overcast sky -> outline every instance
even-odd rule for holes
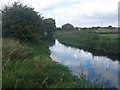
[[[56,21],[56,25],[57,27],[61,27],[62,25],[66,23],[70,23],[74,25],[76,27],[84,27],[101,26],[109,26],[107,25],[117,26],[118,24],[118,1],[120,0],[18,0],[25,4],[34,8],[35,8],[35,10],[43,14],[41,15],[47,18],[49,18],[50,17],[55,19]],[[19,1],[17,0],[0,0],[0,9],[2,9],[5,4],[10,4],[15,1]]]

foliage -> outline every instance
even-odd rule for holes
[[[31,50],[27,47],[26,47],[25,43],[23,46],[22,42],[20,45],[20,42],[18,40],[10,39],[3,39],[2,42],[2,50],[3,52],[2,53],[3,57],[4,55],[3,60],[5,59],[6,60],[10,58],[11,60],[14,59],[18,59],[16,58],[23,59],[27,57],[31,54]]]
[[[49,19],[43,19],[43,22],[45,26],[45,30],[48,34],[56,30],[55,20],[51,18],[47,18]]]
[[[82,77],[84,79],[79,79],[75,76],[72,75],[68,69],[68,68],[62,65],[52,61],[49,57],[49,55],[48,44],[44,41],[39,42],[39,44],[34,42],[35,43],[31,42],[24,44],[26,43],[19,43],[19,41],[16,41],[12,39],[6,39],[8,38],[4,39],[3,40],[3,50],[4,48],[3,55],[3,70],[2,85],[3,89],[6,88],[78,88],[82,87],[85,88],[89,86],[85,81],[85,79],[86,78]],[[13,52],[14,48],[17,51]],[[24,56],[26,55],[25,59],[21,57],[25,57]],[[15,56],[16,58],[13,57]],[[6,58],[7,57],[9,58]],[[7,62],[4,62],[5,61]]]
[[[66,23],[68,24],[64,24],[62,27],[62,30],[73,30],[74,29],[73,25],[69,24],[71,23]]]
[[[52,34],[55,30],[56,32],[56,27],[55,20],[51,18],[47,18],[49,19],[43,19],[44,31],[44,36],[47,38],[52,38]]]
[[[50,33],[56,29],[55,22],[55,20],[51,18],[47,19],[43,19],[39,13],[35,11],[34,10],[33,8],[29,7],[18,2],[15,2],[11,5],[13,6],[5,6],[5,7],[2,14],[3,18],[2,17],[3,25],[3,37],[14,37],[21,40],[26,41],[33,41],[31,40],[37,41],[42,40],[40,39],[44,38],[44,36],[45,32]]]
[[[3,23],[3,37],[13,37],[18,38],[22,40],[29,40],[33,39],[34,34],[40,32],[39,35],[39,37],[41,33],[42,35],[43,30],[42,32],[42,28],[40,31],[41,22],[42,20],[40,16],[39,14],[38,16],[38,13],[34,11],[34,9],[25,5],[25,6],[20,3],[16,2],[11,5],[13,6],[5,6],[5,7],[2,14],[3,18],[2,17],[3,21],[2,19]]]
[[[5,88],[43,88],[41,87],[48,88],[59,88],[57,87],[64,88],[71,88],[69,87],[76,88],[88,88],[89,86],[85,80],[85,76],[81,77],[81,79],[77,78],[77,77],[72,75],[68,69],[68,68],[64,66],[52,61],[49,56],[50,51],[49,53],[48,47],[49,49],[48,41],[44,39],[47,37],[50,41],[50,43],[53,39],[52,34],[56,29],[55,22],[55,20],[51,18],[46,19],[42,18],[40,14],[39,14],[32,8],[17,2],[16,2],[11,5],[13,6],[5,6],[5,7],[2,13],[3,18],[2,22],[3,28],[3,42],[2,49],[3,53],[2,60],[2,71],[3,75],[2,80],[2,87]],[[72,25],[68,24],[62,27],[66,29],[68,30],[71,29],[71,31],[74,27]],[[29,42],[25,43],[20,41],[40,41],[38,42]],[[90,40],[95,39],[92,33],[90,37],[92,37]],[[86,34],[86,38],[87,36],[89,34]],[[89,42],[89,40],[85,41]],[[72,36],[75,37],[75,35]],[[83,34],[82,32],[81,35]],[[21,40],[16,40],[19,39]]]
[[[59,41],[60,39],[60,42],[65,44],[68,45],[72,46],[92,52],[95,55],[102,55],[107,56],[115,60],[116,59],[118,59],[118,31],[116,30],[92,30],[86,29],[88,30],[73,31],[75,30],[71,31],[59,31],[55,32],[55,36]]]
[[[112,28],[111,24],[110,26],[109,24],[108,28]]]

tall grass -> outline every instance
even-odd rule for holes
[[[3,81],[3,87],[14,87],[15,85],[18,73],[17,73],[20,69],[22,65],[22,64],[25,60],[25,58],[28,58],[31,53],[30,50],[30,48],[28,48],[24,45],[19,43],[21,42],[17,41],[13,40],[15,39],[3,39],[2,42],[2,66],[3,78],[2,83]]]
[[[3,75],[2,82],[3,80],[2,87],[5,88],[85,88],[89,87],[89,86],[84,79],[80,79],[76,77],[78,76],[73,76],[69,70],[68,69],[68,68],[62,65],[52,61],[49,56],[48,44],[46,42],[42,42],[42,40],[39,44],[37,43],[22,43],[16,40],[12,39],[3,39],[3,48],[2,46],[3,54],[2,60],[3,66]]]
[[[72,30],[70,31],[59,31],[55,32],[54,36],[59,40],[60,40],[60,42],[66,45],[74,46],[75,47],[86,50],[91,52],[95,55],[102,55],[107,56],[113,59],[118,59],[118,32],[115,30],[113,34],[111,33],[113,30],[109,32],[109,30],[106,30],[107,33],[102,34],[104,33],[100,33],[100,31],[94,30],[79,30],[81,31]],[[103,31],[105,32],[105,30]],[[101,32],[103,32],[102,30]]]

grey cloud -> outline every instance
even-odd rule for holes
[[[89,20],[97,22],[103,22],[105,25],[114,23],[118,21],[118,19],[117,12],[115,10],[114,12],[106,13],[96,13],[91,16],[83,16],[83,18],[86,18],[84,19]]]
[[[103,25],[104,26],[112,25],[114,22],[114,25],[117,25],[118,19],[117,10],[116,10],[112,12],[105,12],[107,13],[99,12],[95,12],[92,14],[86,15],[82,15],[78,14],[73,17],[69,20],[67,21],[71,22],[76,26],[82,26],[83,27],[88,26],[92,27],[93,26],[101,26],[101,22]]]
[[[29,1],[29,5],[30,4],[34,7],[36,11],[38,11],[42,12],[42,15],[46,17],[47,19],[47,17],[51,17],[55,19],[56,19],[56,25],[59,26],[63,25],[65,23],[69,22],[75,26],[97,26],[101,24],[101,20],[105,26],[106,25],[113,24],[113,23],[117,24],[118,19],[116,18],[118,17],[117,14],[117,10],[115,11],[113,11],[115,7],[114,8],[114,4],[112,7],[112,2],[117,2],[117,0],[111,0],[107,1],[103,0],[87,0],[87,2],[84,0],[67,0],[69,1],[63,0],[59,0],[56,2],[53,0],[49,3],[45,2],[47,3],[41,3],[41,1],[33,0],[35,1],[31,0],[27,1],[28,0],[23,0],[24,3],[28,3]],[[104,8],[100,8],[99,7],[100,11],[98,11],[90,9],[91,10],[90,14],[86,14],[84,11],[84,9],[79,9],[80,8],[84,8],[84,4],[86,4],[86,2],[89,6],[89,2],[94,4],[94,2],[98,2],[96,4],[102,3],[101,4],[102,6],[103,2],[107,2],[108,4],[108,7],[104,7],[106,8],[106,11],[108,10],[108,12],[105,12],[104,13]],[[0,9],[3,5],[4,4],[0,4]],[[113,9],[109,7],[109,4],[110,4],[112,8],[113,6]],[[42,6],[40,6],[40,3],[44,5]],[[11,2],[14,1],[16,0],[11,0]],[[4,1],[3,1],[1,2],[6,2]],[[9,0],[5,0],[7,1]],[[109,1],[110,3],[108,3]],[[99,4],[98,6],[100,6]],[[70,8],[70,12],[69,10]],[[97,9],[97,6],[96,7]],[[78,10],[78,13],[77,11]],[[84,14],[86,15],[83,15]]]
[[[57,6],[57,4],[53,5],[51,5],[47,7],[42,8],[43,11],[49,11],[54,10]]]
[[[90,15],[82,16],[87,19],[97,20],[95,19],[100,20],[104,20],[102,21],[106,20],[104,21],[109,21],[113,22],[117,20],[117,13],[115,12],[109,12],[111,13],[107,12],[109,13],[94,13],[93,15],[89,16]]]

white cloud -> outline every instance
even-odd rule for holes
[[[117,17],[118,0],[43,0],[22,0],[25,4],[30,5],[35,8],[36,11],[41,12],[43,16],[47,17],[51,17],[55,19],[56,19],[56,24],[57,26],[61,26],[66,23],[68,22],[74,25],[75,26],[97,26],[101,24],[101,22],[103,22],[103,26],[112,25],[117,26],[117,22],[118,18]],[[1,3],[0,8],[6,3],[8,2],[17,1],[15,0],[1,0],[0,3]]]
[[[113,23],[118,24],[116,23],[117,21],[117,0],[116,1],[114,0],[110,0],[109,2],[105,2],[102,0],[99,3],[98,0],[94,2],[88,2],[91,1],[93,0],[90,0],[87,2],[85,2],[85,0],[82,2],[81,2],[74,4],[69,7],[63,7],[57,8],[50,14],[52,18],[53,17],[56,18],[58,24],[60,25],[61,23],[65,23],[69,22],[72,23],[77,26],[87,26],[100,25],[101,21],[106,25],[107,24],[111,24]],[[113,21],[114,19],[114,23]],[[104,2],[101,2],[102,1]],[[114,16],[111,16],[112,15]]]

